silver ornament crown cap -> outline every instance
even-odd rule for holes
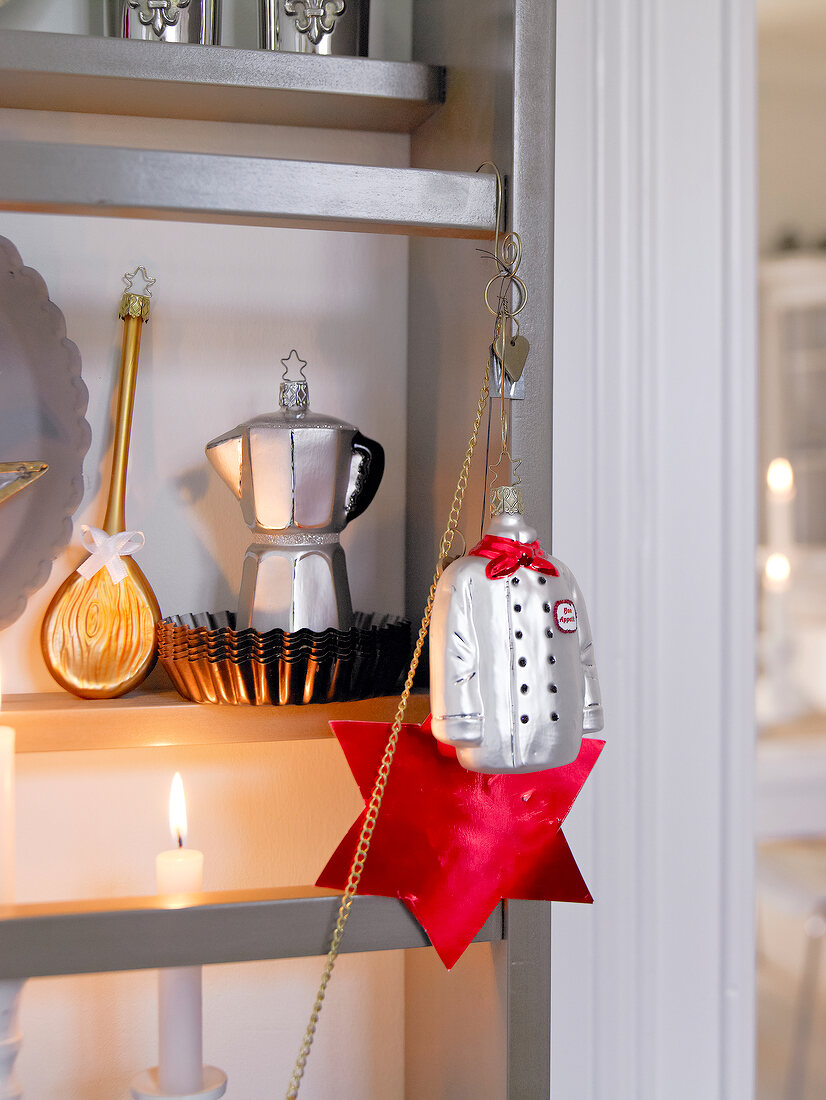
[[[307,362],[301,359],[293,348],[289,356],[280,360],[285,368],[279,388],[279,404],[282,409],[303,410],[308,408],[309,403],[308,384],[304,372]],[[294,362],[299,364],[301,377],[297,379],[288,379],[290,364]]]
[[[491,492],[490,503],[490,512],[492,516],[504,514],[517,515],[522,515],[524,511],[524,504],[521,489],[517,486],[504,485],[494,487]]]

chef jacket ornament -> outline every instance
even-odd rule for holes
[[[602,708],[586,609],[574,577],[562,562],[543,553],[535,530],[525,522],[518,485],[499,485],[492,494],[491,518],[483,539],[466,555],[437,570],[433,600],[429,600],[393,723],[332,723],[364,798],[364,808],[332,856],[317,884],[344,890],[319,988],[287,1092],[288,1100],[296,1100],[327,989],[356,893],[400,898],[421,923],[446,966],[452,967],[500,899],[592,901],[560,828],[604,744],[582,734],[603,728]],[[486,286],[485,302],[496,323],[472,431],[440,547],[442,556],[450,552],[464,501],[470,465],[491,393],[499,396],[502,449],[497,467],[506,460],[513,478],[518,467],[509,452],[510,418],[505,404],[515,398],[529,348],[516,319],[528,300],[527,288],[518,275],[522,244],[516,232],[500,237],[503,180],[493,164],[496,179],[496,274]],[[405,709],[429,628],[431,716],[422,727],[404,724]],[[427,728],[449,749],[442,753],[427,736]],[[551,771],[523,780],[519,774]],[[487,296],[497,286],[496,306]]]
[[[542,552],[535,530],[524,520],[521,490],[513,485],[494,488],[491,501],[492,516],[482,541],[447,567],[437,583],[430,629],[430,678],[433,735],[454,748],[464,769],[484,773],[525,773],[563,766],[577,759],[583,734],[603,729],[603,714],[586,606],[573,575],[564,563]]]

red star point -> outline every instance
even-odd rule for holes
[[[429,722],[403,725],[358,893],[400,898],[421,924],[446,967],[452,967],[502,898],[588,902],[593,901],[560,828],[605,745],[603,741],[584,737],[578,758],[568,766],[527,774],[483,775],[462,769],[452,749],[437,742],[429,732]],[[344,721],[331,723],[367,806],[391,726],[383,723]],[[318,879],[317,885],[344,890],[366,809],[346,834]]]

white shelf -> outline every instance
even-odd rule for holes
[[[386,696],[348,702],[298,706],[239,706],[190,703],[173,691],[136,691],[120,698],[91,700],[77,698],[65,692],[4,696],[0,722],[15,728],[17,753],[72,751],[328,739],[333,736],[328,723],[334,720],[393,722],[399,696]],[[422,723],[429,711],[429,697],[425,694],[411,695],[404,721]]]
[[[485,239],[493,232],[495,217],[495,180],[491,175],[234,156],[5,140],[0,143],[0,209],[74,214],[99,215],[392,232]]]
[[[391,132],[412,132],[437,109],[444,97],[444,69],[424,64],[295,54],[11,30],[0,32],[0,102],[4,107],[185,119],[259,123]]]

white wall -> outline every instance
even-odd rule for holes
[[[112,393],[119,359],[120,333],[116,313],[123,272],[143,262],[158,279],[151,322],[144,331],[135,406],[127,500],[127,522],[147,534],[140,560],[165,612],[234,606],[246,534],[237,504],[205,461],[202,446],[214,435],[276,404],[280,360],[294,345],[309,362],[312,406],[355,423],[387,448],[387,473],[376,501],[345,537],[355,607],[397,612],[403,608],[407,241],[400,237],[0,213],[0,231],[42,275],[81,352],[93,439],[84,467],[86,495],[74,523],[102,521],[108,472]],[[165,806],[171,774],[182,770],[190,807],[191,843],[205,851],[207,890],[312,882],[359,807],[358,794],[335,743],[298,744],[19,756],[17,822],[19,901],[153,892],[153,855],[166,845]],[[131,974],[36,981],[25,989],[22,1022],[26,1041],[18,1064],[27,1096],[41,1100],[111,1100],[122,1095],[132,1073],[156,1061],[154,974]],[[205,1056],[228,1071],[232,1098],[254,1100],[285,1088],[320,974],[321,961],[309,960],[209,968],[205,975]],[[398,952],[341,959],[302,1094],[310,1100],[337,1093],[393,1100],[403,1095],[403,969]],[[20,140],[64,140],[401,165],[408,162],[406,137],[280,130],[251,126],[129,120],[127,138],[118,119],[0,111],[0,136]],[[20,620],[0,635],[4,692],[55,690],[38,652],[38,626],[52,593],[81,557],[76,537]],[[0,11],[0,25],[84,32],[97,5],[13,1]],[[391,57],[409,49],[409,6],[377,3],[377,33]],[[252,46],[251,5],[227,9],[235,40]]]

